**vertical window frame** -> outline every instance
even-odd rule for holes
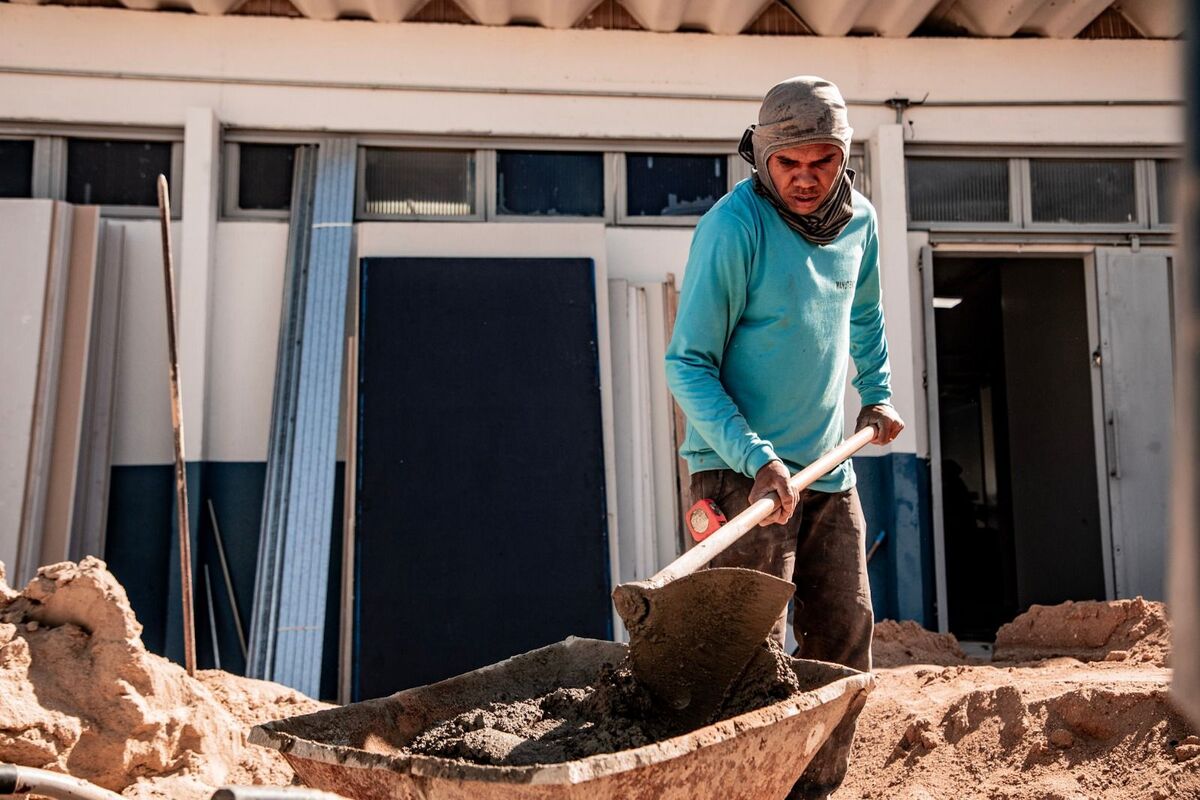
[[[1174,232],[1178,230],[1178,222],[1164,220],[1162,216],[1162,209],[1158,200],[1159,188],[1159,180],[1158,163],[1162,161],[1166,162],[1173,161],[1178,163],[1182,160],[1179,155],[1165,155],[1146,159],[1147,200],[1149,208],[1149,221],[1151,230],[1167,232]]]
[[[869,200],[872,196],[871,175],[871,163],[869,149],[861,142],[852,142],[849,153],[850,158],[858,157],[862,158],[862,170],[856,173],[854,188]]]
[[[730,190],[743,180],[750,178],[753,173],[753,167],[738,154],[736,153],[727,157],[728,182]]]
[[[64,200],[66,192],[66,137],[42,135],[35,137],[33,197]]]

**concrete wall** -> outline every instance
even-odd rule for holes
[[[945,142],[1178,142],[1179,110],[1171,107],[1146,107],[1133,114],[1117,107],[1068,105],[1082,101],[1179,100],[1177,42],[1096,40],[797,38],[415,24],[394,25],[259,17],[221,17],[9,4],[0,8],[7,43],[0,53],[0,97],[6,118],[183,127],[188,107],[211,107],[225,125],[260,128],[610,138],[677,138],[732,141],[754,116],[761,94],[783,76],[816,72],[838,83],[851,105],[854,124],[863,140],[895,116],[882,102],[891,97],[927,98],[927,105],[910,112],[912,140]],[[1008,106],[1020,102],[1069,104],[1065,106]],[[92,75],[82,91],[77,75]],[[994,103],[965,107],[946,103]]]

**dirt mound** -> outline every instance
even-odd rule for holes
[[[1169,653],[1169,629],[1164,604],[1138,598],[1130,600],[1069,602],[1053,606],[1035,605],[998,631],[993,657],[995,661],[1029,661],[1058,657],[1069,657],[1084,661],[1109,661],[1142,662],[1165,667]]]
[[[872,662],[874,668],[890,668],[915,664],[940,665],[957,665],[969,663],[966,654],[960,649],[957,639],[951,634],[939,634],[925,629],[915,622],[907,620],[900,622],[885,620],[875,624],[872,645]]]
[[[1010,800],[1115,800],[1136,797],[1157,800],[1200,796],[1200,737],[1168,704],[1169,671],[1146,665],[1103,664],[1085,665],[1068,658],[1024,667],[961,666],[946,668],[906,667],[883,672],[860,718],[846,782],[834,796],[838,800],[886,800],[974,797]]]
[[[65,562],[41,568],[23,592],[14,592],[0,580],[0,761],[66,772],[131,797],[207,798],[216,785],[235,783],[289,784],[292,771],[277,753],[246,744],[247,725],[268,719],[316,710],[324,706],[283,687],[215,672],[192,679],[178,666],[145,650],[140,629],[124,590],[99,559],[89,557],[78,563]]]

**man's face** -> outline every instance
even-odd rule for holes
[[[825,199],[839,173],[843,158],[841,148],[829,143],[813,143],[780,150],[771,155],[767,165],[771,180],[788,209],[797,214],[804,215],[813,213]]]

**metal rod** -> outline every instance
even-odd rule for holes
[[[0,74],[185,83],[353,90],[532,96],[589,97],[659,100],[693,100],[760,103],[762,94],[736,93],[690,92],[539,87],[510,88],[472,85],[389,83],[374,81],[343,81],[288,79],[242,76],[213,76],[136,72],[124,70],[91,70],[12,66],[0,66]],[[1184,107],[1184,99],[1125,98],[1068,99],[929,100],[920,104],[926,107],[962,108],[979,107],[1021,108],[1026,107]],[[849,98],[845,101],[848,106],[893,106],[895,98]]]
[[[236,631],[244,660],[248,659],[248,645],[242,622],[224,546],[212,500],[208,497],[207,502],[219,559],[223,574],[225,586],[231,607]]]
[[[211,640],[212,644],[215,669],[222,670],[219,648],[214,600],[210,577],[210,573],[207,563],[203,567],[208,609],[208,614]]]
[[[173,264],[170,228],[170,210],[169,189],[166,176],[159,174],[157,183],[163,255],[164,282],[167,318],[167,331],[171,408],[174,437],[176,493],[184,635],[185,666],[188,674],[194,677],[196,670],[195,635],[191,558],[183,422],[180,388]]]
[[[886,530],[881,530],[876,537],[873,543],[866,554],[866,562],[869,564],[873,557],[886,538]]]

